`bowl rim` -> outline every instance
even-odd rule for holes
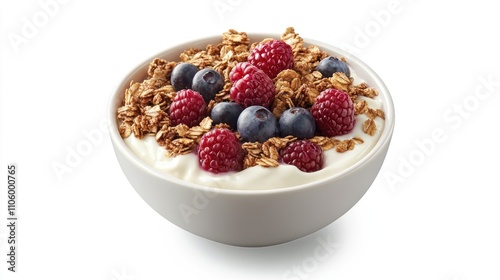
[[[353,62],[363,69],[377,84],[376,88],[384,101],[383,105],[385,114],[384,127],[379,139],[375,145],[368,153],[355,163],[342,171],[332,176],[304,184],[294,186],[275,189],[260,189],[256,190],[215,188],[185,181],[173,176],[166,178],[164,174],[150,166],[131,151],[122,139],[118,129],[116,114],[116,109],[117,97],[124,93],[119,90],[126,84],[130,84],[131,76],[147,65],[156,58],[161,57],[170,50],[196,44],[205,41],[209,42],[221,39],[221,35],[212,35],[169,46],[149,57],[138,64],[123,77],[114,88],[108,102],[107,109],[107,116],[109,134],[116,152],[120,152],[126,160],[150,175],[162,180],[168,181],[198,191],[232,195],[265,195],[281,193],[293,192],[316,187],[320,187],[329,181],[337,180],[354,172],[378,156],[384,150],[383,148],[390,143],[395,124],[395,112],[393,99],[386,85],[376,72],[364,62],[354,55],[333,45],[313,39],[302,37],[305,46],[315,45],[321,48],[322,50],[327,49],[331,50],[346,58],[349,64]],[[280,38],[281,34],[269,33],[246,32],[251,42],[257,42],[251,38]]]

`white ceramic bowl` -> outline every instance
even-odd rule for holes
[[[351,68],[371,86],[379,90],[385,113],[385,124],[379,140],[372,150],[358,162],[341,173],[319,181],[293,187],[271,190],[237,190],[217,189],[187,182],[173,177],[168,179],[136,156],[126,145],[119,134],[116,116],[117,108],[121,105],[125,91],[131,80],[141,81],[145,78],[149,63],[156,57],[177,61],[179,53],[189,48],[204,48],[207,44],[220,42],[221,36],[217,35],[172,47],[144,61],[123,78],[112,95],[108,109],[108,119],[112,143],[119,163],[125,175],[138,194],[157,212],[175,225],[201,237],[227,244],[241,246],[266,246],[287,242],[310,234],[330,224],[343,215],[362,198],[378,174],[386,155],[393,132],[395,120],[393,103],[388,90],[377,74],[364,63],[345,51],[321,42],[303,38],[306,45],[313,44],[332,55],[346,58]],[[260,41],[266,38],[279,38],[280,34],[257,34],[247,33],[252,41]]]

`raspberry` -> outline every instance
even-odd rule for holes
[[[351,99],[348,94],[341,90],[331,88],[323,91],[317,98],[311,109],[311,112],[315,120],[317,125],[323,136],[331,137],[345,134],[350,132],[353,128],[355,123],[354,112],[354,107]]]
[[[242,170],[244,154],[241,144],[234,133],[226,128],[216,128],[204,134],[200,140],[198,151],[198,156],[201,167],[205,170],[214,173],[222,173],[232,171],[238,171]]]
[[[262,71],[248,62],[240,62],[230,71],[230,79],[233,84],[230,90],[230,97],[244,108],[254,105],[262,106],[268,108],[273,103],[275,92],[274,82]]]
[[[169,116],[172,125],[184,124],[190,127],[195,126],[199,124],[201,120],[207,116],[207,106],[202,96],[197,92],[190,89],[184,89],[177,92],[170,106],[169,111]]]
[[[324,159],[322,148],[316,144],[308,140],[299,140],[294,142],[293,142],[281,151],[281,156],[284,163],[296,166],[299,169],[304,172],[312,172],[317,171],[321,169],[323,165],[323,157]]]
[[[272,79],[276,77],[280,72],[284,70],[293,68],[294,64],[294,58],[292,49],[290,45],[281,40],[271,40],[261,44],[260,44],[253,49],[248,58],[248,62],[254,65],[263,71]]]

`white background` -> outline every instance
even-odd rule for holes
[[[6,174],[6,166],[12,162],[18,164],[18,244],[16,273],[7,271],[6,175],[1,175],[1,252],[0,279],[98,279],[113,280],[192,279],[324,279],[447,280],[500,279],[500,209],[498,108],[500,104],[500,43],[498,29],[500,18],[491,1],[441,2],[425,0],[329,1],[239,1],[234,0],[182,1],[83,1],[28,0],[1,2],[1,173]],[[101,129],[109,96],[121,78],[137,64],[168,47],[184,41],[221,33],[232,27],[240,31],[281,33],[292,25],[300,35],[343,47],[356,55],[378,72],[392,93],[397,111],[396,129],[384,166],[370,190],[354,208],[333,224],[310,236],[285,244],[263,248],[240,248],[214,243],[185,232],[162,218],[143,202],[125,178],[117,162],[107,135]],[[80,162],[58,177],[53,164],[65,164],[69,153],[87,140],[85,135],[92,132],[101,135]],[[314,253],[322,241],[331,242],[327,257],[319,259]],[[489,91],[481,81],[490,81]],[[442,136],[432,140],[436,133]]]

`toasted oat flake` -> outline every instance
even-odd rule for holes
[[[336,146],[335,148],[337,152],[341,153],[345,152],[349,150],[353,150],[357,142],[352,139],[348,139],[346,140],[340,141]]]
[[[174,157],[180,155],[191,153],[195,146],[196,146],[196,142],[192,139],[184,138],[179,138],[171,141],[166,144],[166,157]]]
[[[314,143],[321,147],[324,151],[331,149],[335,147],[335,143],[334,143],[332,138],[323,136],[316,136],[310,139],[309,140]]]
[[[346,76],[345,73],[341,72],[335,72],[330,79],[331,82],[334,88],[347,92],[348,92],[349,87],[352,85],[353,80]]]
[[[126,122],[122,122],[119,127],[119,131],[120,135],[122,138],[126,138],[130,136],[132,132],[131,126],[127,123]]]
[[[264,157],[262,157],[256,160],[256,164],[265,167],[275,167],[279,166],[279,162],[276,160],[272,158]]]
[[[364,132],[369,135],[372,136],[375,134],[377,128],[376,127],[376,123],[372,120],[374,119],[367,119],[363,124],[362,128],[363,132]]]
[[[131,104],[129,105],[125,105],[119,108],[118,107],[117,114],[118,112],[117,118],[123,122],[127,123],[128,124],[132,124],[134,118],[140,114],[140,107],[135,104]]]
[[[247,151],[247,154],[257,156],[262,153],[262,144],[258,142],[246,142],[242,144],[242,148]]]
[[[323,136],[316,136],[312,138],[311,137],[310,141],[320,146],[324,151],[335,148],[336,151],[340,153],[346,152],[346,151],[354,149],[355,145],[358,144],[363,144],[364,142],[362,138],[358,137],[354,137],[350,139],[342,140],[342,141],[337,139],[333,137],[332,138]]]
[[[228,31],[223,33],[222,36],[222,44],[229,45],[238,45],[242,44],[247,45],[251,42],[250,41],[246,33],[244,32],[239,32],[233,29],[229,29]]]
[[[295,56],[299,51],[303,50],[303,39],[298,35],[300,34],[296,33],[293,27],[288,27],[285,32],[281,35],[281,39],[292,47],[292,51],[293,51]]]
[[[362,99],[355,103],[354,104],[355,115],[359,115],[364,113],[369,109],[367,101]]]

